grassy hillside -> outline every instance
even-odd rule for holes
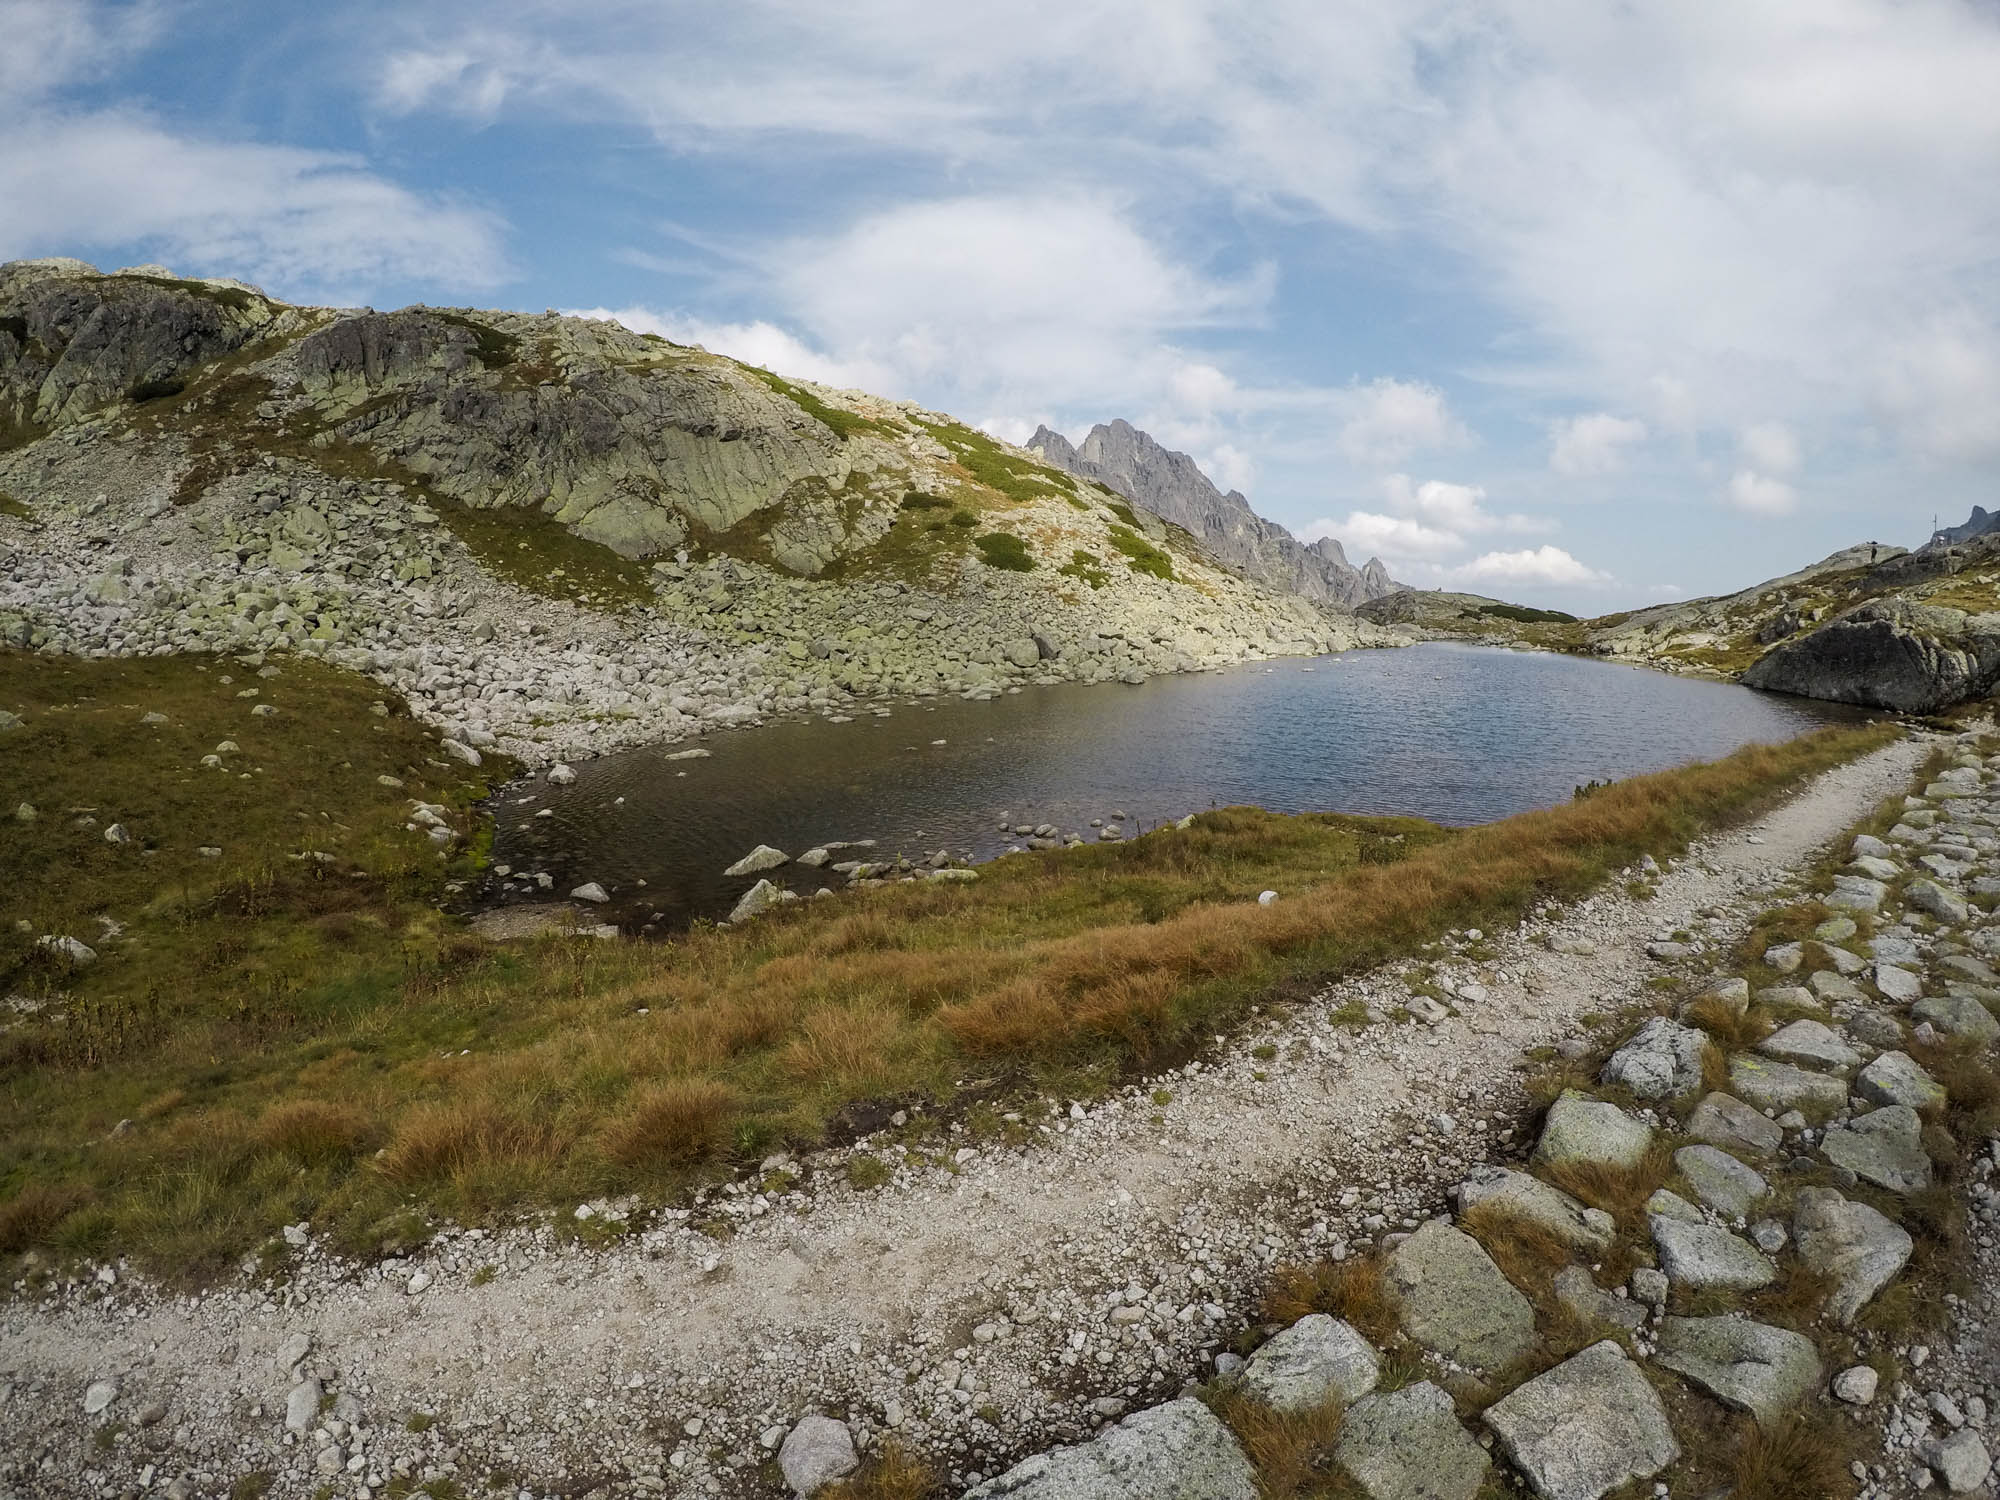
[[[622,1190],[659,1197],[845,1124],[879,1126],[899,1101],[949,1104],[976,1133],[1018,1133],[1050,1098],[1088,1094],[1139,1068],[1179,1061],[1258,1002],[1416,949],[1453,927],[1500,925],[1543,899],[1577,896],[1643,853],[1667,854],[1713,823],[1748,813],[1806,775],[1885,742],[1893,729],[1830,732],[1610,788],[1569,805],[1465,831],[1395,820],[1224,810],[1126,844],[1016,856],[987,867],[979,882],[888,887],[654,944],[559,936],[491,945],[438,912],[435,902],[480,846],[468,809],[482,784],[365,681],[295,663],[268,680],[228,659],[73,662],[0,655],[0,704],[24,718],[5,748],[35,820],[3,825],[0,860],[40,876],[0,891],[9,929],[0,984],[14,1000],[0,1038],[0,1255],[132,1255],[168,1274],[199,1276],[306,1218],[362,1253],[405,1245],[439,1217],[484,1220]],[[78,968],[32,945],[49,931],[91,942],[100,958]],[[459,841],[445,852],[410,817],[414,799],[441,806]],[[203,767],[224,737],[243,747]],[[133,841],[103,841],[116,819]]]

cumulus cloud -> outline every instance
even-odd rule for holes
[[[1739,447],[1746,466],[1754,470],[1772,474],[1790,474],[1797,470],[1802,460],[1801,446],[1797,435],[1782,422],[1768,421],[1745,427],[1739,435]]]
[[[1649,436],[1644,421],[1601,412],[1559,419],[1551,425],[1550,468],[1571,478],[1611,474],[1624,466],[1627,449]]]
[[[1300,539],[1310,542],[1329,536],[1338,539],[1349,554],[1358,559],[1373,554],[1400,562],[1450,556],[1463,550],[1463,538],[1454,532],[1430,526],[1411,518],[1354,510],[1344,520],[1318,519],[1299,530]]]
[[[1737,469],[1729,481],[1726,492],[1729,502],[1741,510],[1757,515],[1775,517],[1789,514],[1796,508],[1797,494],[1793,487],[1782,480],[1747,468]]]
[[[1469,562],[1449,570],[1449,575],[1459,581],[1469,583],[1546,587],[1565,586],[1601,587],[1612,582],[1611,575],[1586,565],[1564,550],[1551,545],[1544,545],[1536,549],[1507,552],[1496,551],[1483,554]]]
[[[1495,515],[1484,509],[1485,488],[1434,480],[1417,483],[1404,473],[1394,473],[1382,481],[1382,494],[1393,510],[1431,522],[1456,533],[1492,531],[1537,532],[1555,529],[1552,522],[1518,513]]]
[[[1876,394],[1876,405],[1911,445],[1930,458],[1963,463],[1982,463],[2000,456],[2000,328],[1964,310],[1940,316],[1899,341],[1889,355]]]
[[[1354,384],[1336,396],[1334,406],[1341,419],[1336,445],[1341,454],[1360,465],[1385,465],[1397,463],[1420,451],[1459,446],[1469,440],[1469,433],[1451,412],[1445,394],[1434,385],[1382,377],[1365,384]]]

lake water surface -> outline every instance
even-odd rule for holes
[[[863,708],[851,722],[786,721],[582,764],[570,788],[523,782],[500,797],[495,859],[519,872],[549,872],[557,896],[590,879],[612,891],[621,920],[670,926],[725,913],[756,877],[723,878],[720,871],[761,842],[795,854],[826,841],[876,839],[871,858],[948,849],[985,860],[1021,842],[999,825],[1050,823],[1094,837],[1090,821],[1122,812],[1128,834],[1213,806],[1252,803],[1274,810],[1416,815],[1452,825],[1482,822],[1568,799],[1575,786],[1718,757],[1748,743],[1781,741],[1817,726],[1866,717],[1852,709],[1561,655],[1436,643],[1158,678],[1146,683],[1038,686],[985,703],[944,699],[895,706],[885,718]],[[769,877],[807,892],[841,877],[788,865]],[[667,760],[696,743],[712,750],[708,759]]]

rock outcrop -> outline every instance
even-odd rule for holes
[[[1780,644],[1743,673],[1744,685],[1802,696],[1911,713],[1929,713],[1989,692],[2000,675],[2000,613],[1976,613],[1893,598],[1872,601],[1842,614],[1811,633]]]
[[[1102,484],[1202,540],[1219,560],[1260,584],[1315,600],[1353,607],[1406,588],[1392,580],[1378,558],[1356,569],[1334,537],[1303,544],[1283,527],[1256,514],[1240,491],[1221,492],[1189,455],[1166,448],[1122,419],[1093,427],[1080,446],[1042,425],[1026,445],[1059,469]]]

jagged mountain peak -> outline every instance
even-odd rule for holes
[[[1219,558],[1251,579],[1321,602],[1336,603],[1351,608],[1405,587],[1392,580],[1378,558],[1355,569],[1336,538],[1303,544],[1281,525],[1257,515],[1241,491],[1222,491],[1187,453],[1169,449],[1123,418],[1095,425],[1079,445],[1042,424],[1025,445],[1052,465],[1106,485],[1129,500],[1202,538]]]

